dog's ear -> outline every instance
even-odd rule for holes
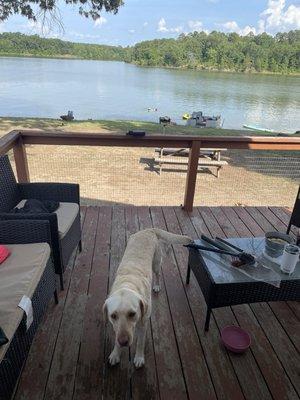
[[[140,308],[141,312],[141,319],[142,321],[147,312],[148,307],[146,302],[141,298],[139,301]]]
[[[108,313],[106,301],[105,302],[102,309],[103,313],[104,324],[105,323],[106,323],[108,319]]]

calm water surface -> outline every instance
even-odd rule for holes
[[[256,75],[173,70],[154,68],[143,68],[119,62],[10,58],[0,58],[0,116],[37,117],[57,117],[68,110],[73,110],[76,119],[129,119],[158,121],[159,116],[168,115],[176,122],[183,123],[181,117],[183,113],[201,110],[208,114],[221,114],[224,121],[224,128],[241,128],[244,123],[255,124],[278,130],[294,131],[300,129],[299,113],[300,109],[300,77]],[[157,112],[147,112],[148,108],[158,108]]]

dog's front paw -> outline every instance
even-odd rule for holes
[[[156,294],[157,293],[160,291],[160,285],[153,285],[153,290]]]
[[[113,350],[109,357],[109,362],[111,366],[113,366],[119,363],[120,361],[120,357],[119,353]]]
[[[135,355],[134,362],[135,367],[138,368],[142,368],[140,367],[144,366],[145,362],[144,356],[139,356]]]

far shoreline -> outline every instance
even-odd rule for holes
[[[181,66],[180,67],[170,66],[164,66],[156,65],[150,66],[146,65],[142,65],[133,62],[129,62],[125,60],[107,59],[85,58],[78,57],[70,55],[66,55],[64,56],[60,55],[52,56],[41,55],[23,54],[0,54],[0,58],[15,58],[38,59],[63,60],[86,61],[92,61],[115,62],[125,63],[127,64],[142,68],[156,68],[170,70],[184,71],[205,72],[224,73],[231,74],[254,75],[262,75],[264,76],[269,75],[273,76],[294,77],[300,77],[300,72],[293,72],[285,73],[281,72],[263,71],[248,70],[246,71],[240,71],[224,69],[218,69],[213,67],[199,66],[194,68]]]

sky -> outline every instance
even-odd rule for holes
[[[116,15],[103,12],[100,18],[94,21],[79,16],[75,6],[68,6],[60,0],[59,7],[64,26],[64,32],[55,25],[49,33],[46,27],[42,31],[40,22],[34,23],[20,16],[13,16],[3,23],[0,23],[0,32],[20,32],[28,34],[39,34],[43,36],[58,37],[62,39],[71,41],[125,46],[132,45],[140,41],[166,37],[173,38],[182,33],[187,33],[193,31],[204,31],[209,32],[215,30],[227,32],[236,32],[242,35],[246,35],[251,31],[256,34],[264,32],[274,34],[279,31],[288,31],[294,29],[300,29],[300,0],[180,0],[124,0],[124,4]]]

